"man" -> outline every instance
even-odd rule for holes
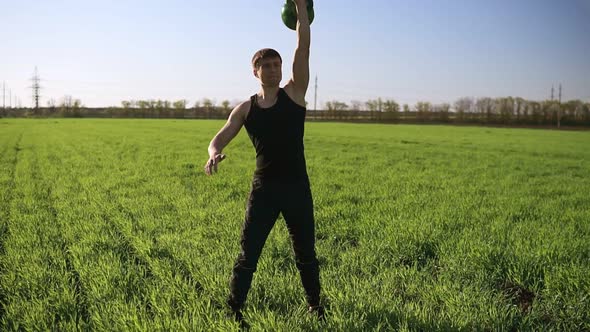
[[[306,169],[303,141],[305,113],[305,96],[309,81],[310,26],[305,0],[293,0],[296,6],[298,23],[296,28],[298,39],[292,69],[292,77],[282,89],[279,85],[282,79],[282,59],[276,50],[263,49],[256,52],[252,60],[254,76],[259,80],[261,87],[259,92],[233,109],[225,125],[212,140],[208,148],[209,158],[205,166],[205,172],[210,175],[217,171],[218,165],[226,157],[221,151],[237,134],[244,124],[256,151],[256,166],[241,235],[241,249],[233,268],[230,284],[230,293],[227,302],[235,319],[243,323],[241,311],[247,296],[255,270],[265,242],[280,212],[284,217],[293,245],[296,263],[305,292],[309,312],[323,319],[324,310],[320,303],[320,286],[318,261],[316,257],[312,195]]]

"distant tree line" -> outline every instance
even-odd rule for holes
[[[590,103],[579,100],[572,100],[561,103],[555,100],[536,101],[526,100],[520,97],[480,98],[463,97],[455,101],[452,105],[448,103],[435,104],[425,101],[420,101],[413,105],[401,104],[391,99],[377,99],[365,101],[352,101],[348,104],[337,100],[326,102],[322,110],[308,110],[307,120],[400,123],[438,123],[549,126],[590,126]],[[81,101],[70,96],[64,96],[58,104],[53,100],[48,101],[47,107],[37,109],[25,108],[11,108],[1,109],[0,116],[7,117],[90,117],[113,118],[177,118],[200,119],[226,119],[234,106],[226,99],[218,105],[211,99],[205,98],[190,105],[187,100],[170,101],[166,100],[134,100],[122,101],[120,106],[101,108],[85,108]]]
[[[420,101],[413,105],[405,104],[401,105],[394,100],[384,100],[380,98],[362,103],[358,101],[352,101],[350,105],[336,100],[325,103],[325,110],[313,112],[309,115],[319,120],[350,121],[424,123],[453,123],[509,125],[539,125],[590,126],[590,103],[579,100],[572,100],[560,103],[556,100],[535,101],[527,100],[519,97],[481,98],[461,97],[452,104],[447,103],[435,104],[425,101]]]

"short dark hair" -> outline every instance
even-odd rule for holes
[[[257,68],[260,64],[261,60],[270,58],[277,57],[282,61],[282,59],[280,55],[276,50],[269,48],[265,48],[258,50],[254,55],[252,59],[252,64],[253,68]]]

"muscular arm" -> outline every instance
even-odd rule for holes
[[[296,3],[298,21],[296,26],[297,36],[297,44],[294,57],[292,78],[287,85],[291,93],[293,99],[297,102],[304,105],[305,94],[307,90],[309,82],[309,67],[310,45],[310,27],[307,9],[307,0],[292,0]]]
[[[226,156],[220,153],[239,132],[244,123],[246,114],[247,114],[249,107],[249,100],[248,102],[244,102],[235,107],[230,114],[227,122],[211,141],[208,148],[209,158],[205,166],[205,172],[209,175],[213,174],[213,171],[217,171],[217,164],[222,161]]]

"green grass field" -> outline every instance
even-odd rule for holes
[[[322,293],[329,306],[329,319],[323,326],[306,315],[305,302],[284,222],[280,217],[264,248],[244,313],[253,330],[318,330],[353,331],[384,330],[590,330],[590,132],[576,132],[472,127],[307,123],[305,141],[308,167],[315,204],[317,248],[321,266]],[[255,160],[253,148],[244,130],[225,150],[227,157],[214,177],[207,177],[202,170],[207,158],[207,144],[224,122],[214,121],[48,119],[40,120],[0,119],[0,330],[210,330],[237,330],[237,325],[224,319],[223,303],[228,291],[229,275],[239,247],[239,235]]]

